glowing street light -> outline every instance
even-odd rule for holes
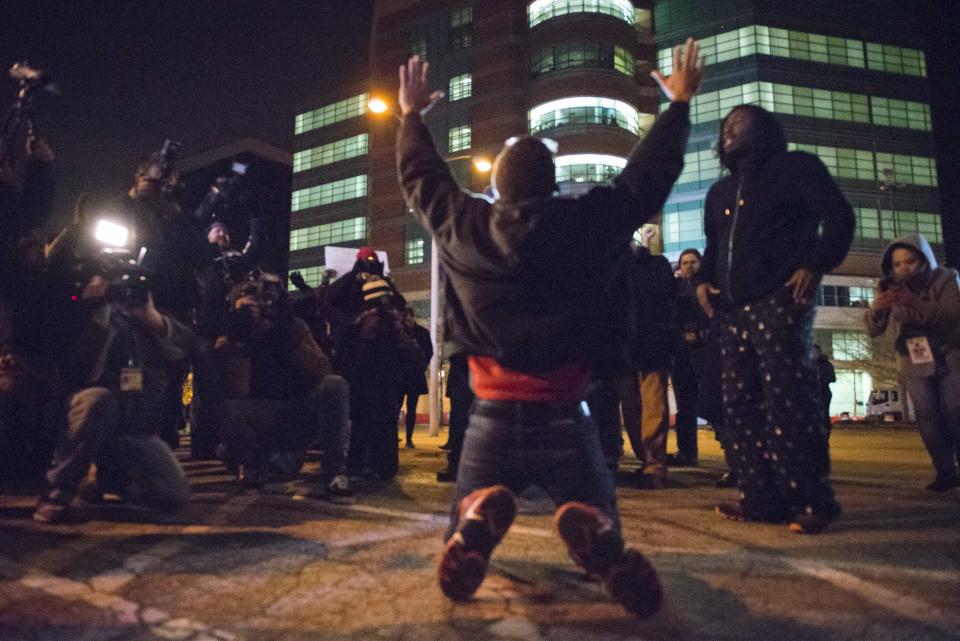
[[[370,112],[376,114],[381,114],[385,113],[389,110],[389,106],[383,99],[378,97],[374,97],[368,101],[367,107]]]
[[[479,172],[484,173],[490,172],[492,168],[492,164],[490,160],[484,157],[478,157],[480,158],[475,158],[473,162],[474,166]]]

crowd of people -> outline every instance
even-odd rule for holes
[[[711,423],[728,468],[715,484],[739,489],[739,501],[717,505],[716,512],[737,521],[782,523],[796,533],[819,534],[842,513],[831,486],[828,447],[831,364],[810,342],[819,278],[842,262],[853,239],[854,213],[819,158],[788,150],[782,127],[768,111],[747,104],[733,108],[720,125],[717,153],[727,172],[709,191],[705,206],[706,249],[685,248],[675,265],[651,251],[656,217],[681,171],[689,128],[689,103],[701,84],[704,63],[691,39],[674,51],[672,77],[653,76],[670,101],[616,178],[578,197],[559,197],[552,150],[534,135],[509,140],[494,162],[490,197],[462,191],[436,150],[421,113],[432,102],[427,65],[414,56],[400,69],[398,175],[405,202],[436,241],[443,273],[445,353],[449,359],[450,422],[447,465],[436,478],[457,483],[438,573],[442,591],[453,600],[467,600],[482,583],[492,553],[516,515],[515,495],[537,484],[558,504],[554,522],[571,556],[629,611],[643,618],[659,610],[663,595],[653,564],[621,538],[614,474],[623,455],[624,429],[639,463],[633,485],[646,491],[664,488],[670,467],[698,466],[698,417]],[[0,169],[0,215],[3,271],[0,277],[0,452],[4,482],[44,480],[34,519],[50,523],[66,521],[75,500],[99,502],[108,492],[136,505],[174,512],[188,504],[190,487],[174,451],[188,423],[192,459],[219,459],[247,490],[300,476],[309,450],[321,451],[318,483],[330,501],[352,503],[357,479],[394,477],[399,471],[398,417],[405,400],[405,446],[413,449],[418,399],[426,390],[424,371],[436,349],[372,247],[360,248],[351,271],[311,286],[295,271],[287,282],[261,264],[256,207],[236,176],[220,179],[192,216],[179,204],[174,145],[143,158],[109,222],[96,220],[79,205],[72,224],[48,238],[54,153],[42,138],[29,135],[22,182],[8,166]],[[956,270],[941,268],[920,235],[892,242],[882,260],[883,281],[865,320],[872,336],[897,323],[898,361],[937,474],[931,492],[960,487],[957,458],[960,429],[960,294]],[[676,452],[667,453],[670,380],[676,401]],[[186,418],[180,396],[189,373],[193,399]],[[109,241],[111,229],[129,237]]]

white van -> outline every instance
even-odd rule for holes
[[[891,388],[884,388],[871,391],[867,404],[865,420],[870,421],[876,421],[891,422],[903,420],[904,416],[904,405],[901,399],[901,395],[900,390]]]

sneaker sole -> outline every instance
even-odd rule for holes
[[[592,574],[601,575],[622,556],[624,544],[621,535],[612,527],[612,523],[596,508],[582,503],[572,502],[561,506],[554,519],[560,536],[566,545],[570,556],[579,565]]]
[[[506,533],[516,515],[516,502],[511,492],[505,486],[496,486],[480,493],[473,501],[469,495],[461,505],[461,520],[457,530],[447,543],[441,556],[438,568],[439,581],[442,592],[449,598],[456,601],[467,601],[476,591],[484,580],[490,554]]]

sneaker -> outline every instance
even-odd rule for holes
[[[800,514],[793,517],[787,527],[791,532],[799,534],[818,534],[824,531],[831,520],[827,516],[819,514]]]
[[[942,477],[938,476],[934,481],[926,486],[925,489],[930,492],[939,493],[943,493],[955,488],[960,487],[960,476],[946,477]]]
[[[498,485],[476,490],[462,500],[459,507],[460,518],[456,531],[447,542],[439,562],[438,571],[440,588],[447,597],[456,601],[464,601],[470,598],[483,582],[491,553],[510,527],[518,509],[513,494],[504,486]]]
[[[236,478],[242,488],[247,489],[257,489],[263,487],[265,480],[264,475],[260,469],[245,464],[241,464],[237,466]]]
[[[411,440],[407,440],[405,444],[405,448],[408,449],[416,449],[414,444]]]
[[[697,457],[691,457],[685,456],[678,452],[676,453],[667,454],[665,461],[667,465],[675,467],[698,467],[698,461]]]
[[[449,441],[447,441],[439,446],[439,449],[447,451],[449,451],[452,447]]]
[[[555,523],[572,559],[591,574],[600,577],[611,596],[629,612],[640,618],[646,618],[656,613],[661,607],[663,598],[662,588],[656,571],[650,562],[637,550],[624,548],[622,537],[613,526],[611,519],[597,508],[577,502],[563,504],[555,516]]]
[[[730,472],[725,472],[720,478],[715,481],[714,486],[718,488],[733,488],[737,487],[737,481],[738,483],[737,475]]]
[[[448,469],[444,469],[436,472],[436,478],[438,482],[456,482],[456,473]]]
[[[355,496],[352,490],[347,476],[341,474],[333,477],[326,487],[326,498],[334,503],[347,505],[355,503]]]
[[[41,498],[32,516],[33,520],[42,523],[61,523],[66,521],[69,515],[69,508],[72,498],[55,492],[51,492]]]

